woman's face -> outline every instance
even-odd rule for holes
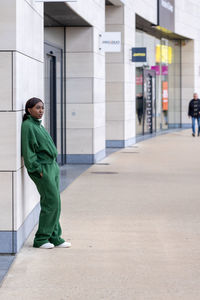
[[[31,116],[37,119],[41,119],[44,113],[44,104],[42,102],[38,102],[34,107],[28,109],[29,112]]]

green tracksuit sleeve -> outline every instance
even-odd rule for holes
[[[28,172],[31,173],[37,172],[38,174],[42,173],[42,167],[38,159],[36,151],[38,145],[37,142],[35,135],[33,131],[33,128],[29,127],[23,127],[22,130],[22,154],[24,158],[24,163],[26,167]]]

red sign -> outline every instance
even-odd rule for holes
[[[167,111],[168,109],[168,83],[167,81],[163,81],[162,84],[162,101],[163,111]]]
[[[136,85],[142,85],[143,83],[143,77],[141,74],[140,76],[136,76]]]
[[[168,75],[168,66],[162,66],[162,75]]]
[[[160,66],[158,65],[154,65],[156,66],[151,66],[151,69],[156,71],[156,75],[160,75]]]

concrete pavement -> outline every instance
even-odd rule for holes
[[[38,300],[42,299],[55,300],[98,300],[102,299],[111,300],[177,300],[200,300],[200,138],[193,138],[190,130],[172,133],[154,138],[117,152],[104,159],[101,164],[93,165],[72,183],[62,194],[62,215],[61,222],[63,230],[63,237],[72,242],[72,249],[64,249],[43,250],[31,248],[35,230],[31,235],[15,260],[0,289],[0,300]]]

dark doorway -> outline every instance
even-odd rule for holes
[[[154,70],[143,69],[143,117],[144,115],[143,122],[143,134],[150,134],[156,131],[156,94],[155,77],[156,75]]]
[[[66,113],[65,112],[66,106],[63,100],[63,50],[47,43],[45,43],[45,126],[52,138],[58,150],[58,162],[61,166],[66,163],[66,159],[65,152],[66,154],[65,128],[64,124],[65,124]]]
[[[56,109],[57,111],[56,105],[57,101],[56,88],[56,56],[54,56],[52,51],[50,51],[50,52],[46,54],[46,62],[45,60],[47,71],[48,69],[47,78],[47,79],[50,82],[46,82],[46,85],[47,89],[45,89],[46,95],[45,104],[46,110],[46,114],[48,113],[48,116],[46,115],[46,120],[48,125],[47,129],[48,129],[55,144],[57,147],[57,130],[56,126],[57,122],[57,116]]]
[[[156,132],[156,74],[154,70],[145,69],[142,67],[137,67],[136,70],[136,134],[139,135],[150,134],[154,132]]]

